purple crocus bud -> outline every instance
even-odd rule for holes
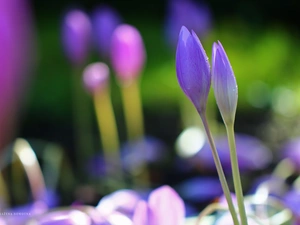
[[[100,91],[107,86],[109,77],[109,69],[107,65],[103,63],[99,62],[95,63],[93,63],[89,65],[84,69],[83,74],[83,81],[86,88],[89,92],[94,93],[98,91]]]
[[[210,67],[207,56],[203,47],[202,46],[200,41],[197,36],[193,31],[191,32],[185,27],[183,26],[180,31],[176,55],[176,69],[178,81],[181,88],[187,96],[192,102],[200,114],[205,111],[211,82]]]
[[[222,45],[219,41],[213,44],[212,57],[212,79],[214,92],[217,104],[223,119],[226,124],[233,124],[234,122],[237,105],[238,95],[238,90],[236,81],[230,62]]]
[[[63,22],[62,31],[62,41],[66,56],[73,65],[82,65],[86,59],[88,54],[89,45],[91,37],[91,24],[88,16],[81,10],[75,9],[76,10],[69,11],[66,15]]]
[[[102,57],[106,59],[109,57],[111,41],[112,36],[113,32],[116,28],[121,22],[121,19],[119,15],[113,8],[107,6],[103,6],[96,9],[93,14],[92,19],[93,28],[95,40],[96,46],[97,44],[97,49]]]
[[[142,69],[144,65],[145,59],[146,57],[145,50],[142,38],[138,30],[134,27],[130,25],[124,24],[117,27],[114,32],[112,36],[111,45],[111,57],[112,65],[119,79],[124,82],[129,82],[134,79],[140,74]]]

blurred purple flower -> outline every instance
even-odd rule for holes
[[[125,169],[132,170],[130,169],[138,168],[145,163],[154,163],[163,161],[167,153],[165,144],[161,141],[153,137],[145,137],[134,142],[126,143],[125,144],[122,148],[121,153],[122,151],[122,156],[123,162]],[[140,150],[143,149],[143,151]]]
[[[222,44],[219,42],[213,44],[212,57],[212,70],[211,70],[214,93],[219,110],[223,119],[226,124],[231,124],[234,122],[237,105],[238,94],[238,90],[236,80],[230,63]]]
[[[300,171],[300,138],[295,139],[291,140],[284,145],[281,152],[281,157],[284,158],[288,158],[294,165],[297,170]]]
[[[197,203],[206,201],[210,201],[217,197],[219,197],[222,193],[222,188],[220,182],[218,178],[210,177],[197,177],[195,178],[187,179],[187,180],[181,183],[177,186],[176,185],[176,189],[182,198],[186,201]]]
[[[98,204],[96,208],[101,214],[102,215],[107,217],[108,216],[117,211],[126,215],[130,218],[132,216],[136,207],[138,203],[142,198],[140,194],[132,190],[128,190],[124,189],[123,190],[119,190],[112,193],[102,198]]]
[[[111,62],[117,76],[121,81],[125,82],[129,82],[134,79],[140,74],[145,62],[146,56],[144,44],[141,36],[138,30],[134,27],[130,25],[124,24],[118,26],[113,33],[111,43]]]
[[[74,65],[78,66],[83,64],[87,59],[91,38],[91,24],[88,16],[82,11],[78,9],[75,9],[70,11],[65,15],[62,26],[62,42],[63,46],[66,56],[70,62]]]
[[[236,134],[236,142],[237,154],[239,163],[239,167],[241,171],[250,171],[262,169],[271,163],[272,157],[271,151],[260,141],[254,137],[246,135],[240,134]],[[227,172],[231,171],[230,157],[230,153],[228,145],[228,141],[226,135],[215,139],[216,146],[224,169]],[[203,148],[199,151],[195,157],[197,158],[196,163],[203,165],[204,168],[208,168],[215,171],[215,166],[211,152],[208,143],[206,143]]]
[[[287,192],[285,196],[283,198],[284,205],[292,211],[299,222],[300,222],[300,190],[292,190],[288,192]]]
[[[151,192],[147,202],[143,201],[139,202],[135,210],[133,217],[133,225],[183,225],[185,218],[185,213],[184,202],[179,196],[171,187],[167,186],[163,186],[158,188]]]
[[[107,86],[109,78],[109,72],[110,72],[108,67],[106,64],[99,62],[98,63],[94,63],[90,64],[84,69],[83,74],[83,82],[87,90],[93,94],[98,91],[100,91]]]
[[[182,26],[186,26],[189,30],[193,30],[200,38],[203,38],[209,31],[211,27],[212,20],[210,11],[207,5],[201,4],[192,0],[169,0],[167,12],[166,23],[165,29],[168,43],[175,47],[178,40],[178,34]]]
[[[24,0],[0,0],[0,41],[1,45],[0,58],[0,107],[0,150],[11,140],[16,122],[17,112],[20,106],[20,98],[24,95],[25,87],[29,80],[27,74],[28,75],[32,66],[34,56],[32,20],[30,11],[28,1]]]
[[[94,40],[96,44],[98,50],[100,54],[104,59],[108,59],[109,58],[111,42],[112,35],[117,26],[121,23],[121,19],[118,13],[112,8],[108,6],[101,6],[96,9],[93,13],[92,18],[93,31],[94,35]]]
[[[183,26],[180,31],[176,55],[176,67],[177,77],[180,87],[195,106],[199,113],[205,112],[208,95],[210,88],[211,82],[210,67],[207,56],[197,36],[193,31],[191,32],[185,27]]]

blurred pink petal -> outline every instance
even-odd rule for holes
[[[127,81],[136,78],[140,74],[144,64],[146,56],[145,51],[144,44],[141,36],[138,30],[134,27],[130,25],[124,24],[117,27],[112,35],[111,46],[111,57],[112,65],[118,77],[121,81]]]
[[[183,200],[179,197],[179,195],[170,187],[165,185],[152,191],[149,197],[149,203],[148,203],[152,213],[153,213],[153,218],[152,218],[155,223],[151,223],[151,225],[183,225],[185,220],[185,209]]]
[[[11,139],[16,123],[17,114],[20,104],[20,99],[23,94],[26,85],[28,81],[28,73],[31,68],[33,60],[33,38],[32,21],[29,8],[26,0],[0,0],[0,41],[1,45],[0,58],[0,135],[0,149],[2,149]]]

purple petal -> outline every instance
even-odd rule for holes
[[[0,97],[1,95],[0,101],[0,149],[7,145],[11,140],[16,124],[17,113],[21,105],[19,100],[23,100],[25,87],[28,83],[28,73],[31,69],[34,56],[33,39],[32,20],[29,7],[29,1],[23,0],[0,0],[0,41],[1,45],[0,58]]]
[[[120,16],[118,14],[114,9],[108,6],[101,6],[94,11],[92,19],[93,27],[95,38],[95,42],[97,45],[100,54],[103,58],[107,59],[109,56],[110,48],[111,44],[111,40],[113,32],[116,28],[121,22]]]
[[[155,220],[155,223],[151,223],[151,225],[182,225],[184,224],[185,216],[185,212],[184,203],[183,201],[175,191],[171,187],[167,186],[163,186],[159,188],[158,188],[151,192],[148,203],[151,210],[153,216],[152,221],[154,222]]]
[[[66,55],[72,64],[77,65],[82,65],[86,59],[88,54],[89,46],[91,38],[91,25],[88,17],[83,11],[79,10],[73,10],[68,12],[65,17],[63,22],[62,31],[62,42]]]
[[[141,198],[137,192],[130,190],[118,190],[118,191],[112,193],[112,194],[108,195],[101,199],[102,200],[98,203],[97,210],[102,213],[100,214],[107,215],[108,215],[115,211],[119,211],[122,212],[127,215],[130,216],[132,215],[137,204],[141,199]]]
[[[281,157],[284,158],[288,158],[295,166],[298,171],[300,171],[300,138],[291,140],[284,145],[282,151]]]
[[[144,45],[142,38],[138,30],[134,27],[130,25],[124,24],[117,27],[113,33],[111,43],[111,57],[112,65],[118,77],[121,81],[126,82],[136,78],[141,72],[142,68],[143,68],[146,56]]]
[[[90,64],[84,69],[83,74],[83,81],[86,88],[89,92],[94,93],[103,89],[107,87],[108,82],[109,78],[109,69],[107,65],[103,63],[97,62],[99,63],[94,63]]]
[[[181,88],[187,96],[192,102],[195,106],[198,111],[203,111],[206,107],[207,99],[211,83],[210,68],[207,56],[198,38],[194,32],[190,33],[187,28],[183,26],[180,31],[179,38],[176,55],[176,69],[178,81]]]
[[[140,201],[137,205],[136,209],[135,209],[132,221],[133,221],[133,225],[146,225],[155,224],[155,221],[151,221],[152,219],[151,215],[151,211],[148,206],[148,204],[144,201]]]
[[[237,106],[238,92],[236,80],[228,58],[224,49],[220,42],[214,43],[213,47],[212,60],[212,75],[213,87],[217,104],[223,119],[225,123],[233,123],[235,118],[236,108]]]
[[[208,177],[196,177],[198,178],[193,178],[189,179],[178,185],[178,187],[176,188],[184,200],[190,201],[193,202],[201,202],[211,200],[221,195],[222,193],[222,188],[220,184],[220,182],[218,178]]]
[[[89,225],[91,224],[91,220],[87,214],[78,210],[70,209],[66,209],[68,210],[53,211],[46,214],[37,219],[39,225],[85,225]]]
[[[202,37],[206,36],[210,29],[211,25],[211,13],[209,9],[206,5],[190,0],[169,0],[168,9],[166,20],[166,25],[165,27],[168,44],[176,47],[176,44],[178,40],[178,35],[183,24],[185,26],[190,30],[194,30],[196,34]]]
[[[236,134],[236,143],[237,153],[239,164],[240,169],[243,171],[249,171],[262,169],[271,163],[272,158],[272,154],[270,150],[259,140],[254,137],[248,135],[240,134]],[[230,155],[230,151],[228,145],[228,141],[226,135],[215,139],[216,146],[224,169],[227,173],[231,171]],[[200,163],[206,168],[215,170],[215,167],[211,151],[209,145],[206,143],[203,148],[199,151],[195,157],[199,158],[198,164]]]

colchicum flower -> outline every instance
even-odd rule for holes
[[[210,67],[209,63],[208,58],[203,47],[202,46],[200,41],[197,36],[193,31],[191,32],[185,27],[183,26],[180,31],[177,49],[176,56],[176,69],[178,81],[180,86],[189,99],[190,99],[195,106],[199,113],[204,113],[210,88],[211,82]]]
[[[88,54],[89,46],[91,38],[91,24],[89,18],[83,11],[77,9],[71,11],[67,13],[64,19],[62,29],[62,41],[63,47],[65,51],[66,56],[72,64],[77,65],[82,65],[86,59]]]
[[[140,74],[145,62],[146,55],[143,41],[141,36],[138,30],[134,27],[130,25],[124,24],[117,27],[114,32],[112,36],[111,45],[111,57],[112,65],[118,77],[121,81],[129,81],[136,78]]]
[[[238,90],[236,80],[230,63],[222,44],[219,42],[213,44],[212,57],[212,79],[213,87],[217,104],[225,124],[233,124],[234,122],[237,105],[238,95]]]
[[[210,10],[208,6],[202,3],[197,2],[193,0],[169,0],[168,5],[166,21],[166,26],[165,30],[166,32],[166,36],[168,43],[175,47],[177,43],[178,39],[178,34],[183,24],[185,26],[190,30],[192,30],[201,38],[207,35],[211,27],[212,19]]]
[[[83,72],[83,81],[86,88],[89,92],[94,93],[98,91],[100,91],[107,86],[109,77],[109,69],[107,65],[103,63],[97,62],[99,63],[93,63],[87,66]]]
[[[133,225],[183,225],[185,220],[185,210],[183,201],[175,191],[171,187],[167,186],[163,186],[158,188],[151,192],[149,197],[148,202],[142,201],[139,202],[135,210],[133,217]]]
[[[109,56],[110,51],[111,39],[112,35],[117,26],[121,23],[121,19],[117,12],[112,8],[107,6],[101,6],[95,10],[92,16],[92,21],[94,36],[94,41],[97,46],[97,49],[100,55],[106,60]]]

